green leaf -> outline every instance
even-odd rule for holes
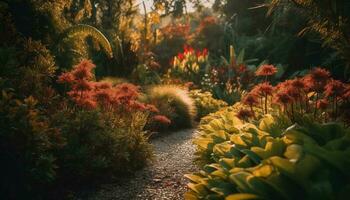
[[[252,151],[247,149],[243,149],[242,151],[241,149],[241,152],[248,156],[255,164],[260,164],[261,160],[259,156],[255,153]]]
[[[233,194],[226,197],[225,200],[247,200],[262,199],[257,196],[257,195],[246,193],[241,193],[237,194]]]

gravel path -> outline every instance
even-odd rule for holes
[[[116,183],[104,185],[95,193],[88,198],[90,200],[174,200],[183,199],[183,196],[186,190],[186,185],[188,182],[183,175],[197,170],[196,164],[194,162],[194,156],[195,148],[191,140],[196,131],[192,129],[172,133],[155,139],[152,142],[155,149],[155,161],[147,167],[137,172],[134,177],[125,180],[121,180]]]

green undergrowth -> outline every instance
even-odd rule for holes
[[[287,118],[282,115],[260,115],[248,123],[236,117],[239,105],[235,105],[203,118],[199,127],[199,135],[193,140],[197,147],[197,154],[203,165],[198,173],[184,175],[192,182],[188,184],[189,190],[185,195],[185,199],[224,199],[228,200],[249,199],[284,199],[288,200],[297,199],[346,199],[349,195],[350,183],[349,179],[350,175],[348,168],[350,164],[350,129],[346,128],[341,124],[335,123],[320,124],[307,117],[299,117],[294,124]]]

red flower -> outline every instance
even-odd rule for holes
[[[312,79],[315,79],[313,80],[319,82],[322,81],[327,81],[330,76],[330,72],[328,70],[318,67],[316,68],[315,68],[311,71],[310,76],[311,74]]]
[[[86,80],[81,80],[77,81],[72,87],[72,90],[81,91],[89,91],[93,89],[94,88],[94,84],[93,83]]]
[[[316,103],[316,108],[324,110],[327,109],[327,108],[329,104],[328,100],[326,99],[321,99],[320,101],[319,99]]]
[[[315,91],[319,93],[322,92],[327,82],[330,77],[330,72],[324,69],[320,68],[314,68],[310,73],[309,75],[305,76],[304,80],[308,88]]]
[[[274,100],[276,101],[274,102],[284,105],[291,103],[292,103],[293,99],[290,95],[287,94],[289,93],[284,92],[281,92],[277,93]]]
[[[257,85],[253,88],[252,93],[259,94],[257,95],[263,96],[268,95],[272,95],[273,91],[273,86],[266,82],[262,83],[261,83]]]
[[[278,91],[284,91],[284,90],[292,85],[292,81],[290,80],[285,80],[284,82],[280,82],[280,83],[276,85],[275,89]]]
[[[79,63],[79,64],[75,66],[73,71],[71,72],[75,79],[80,80],[84,79],[85,80],[91,80],[93,77],[93,75],[91,71],[95,66],[91,61],[87,60],[84,60]]]
[[[272,65],[263,65],[259,67],[256,72],[255,71],[256,76],[270,76],[275,74],[276,72],[277,74],[277,68]]]
[[[332,79],[325,87],[325,92],[324,92],[327,97],[333,96],[338,97],[338,96],[342,96],[345,91],[346,87],[345,86],[342,82],[338,80],[334,80]]]
[[[296,100],[300,98],[301,97],[301,93],[300,90],[292,85],[288,85],[290,86],[285,87],[284,91],[291,97],[294,99],[292,100]]]
[[[254,116],[254,113],[251,111],[246,109],[242,109],[235,115],[240,119],[245,120]]]
[[[165,116],[163,115],[156,115],[153,117],[154,121],[167,125],[170,125],[171,124],[171,120]]]
[[[74,77],[71,73],[67,72],[68,73],[64,73],[60,75],[57,81],[59,83],[72,83],[74,81]]]
[[[184,58],[184,54],[182,53],[178,53],[177,57],[181,62]]]
[[[238,73],[243,73],[247,71],[247,66],[244,64],[240,64],[238,68]]]
[[[292,79],[291,85],[299,90],[301,90],[305,88],[306,86],[305,81],[304,83],[303,79],[298,78],[293,80]]]
[[[204,48],[202,52],[203,57],[204,56],[207,56],[209,52],[207,48]]]
[[[256,94],[252,93],[248,93],[243,99],[242,102],[243,104],[251,106],[257,105],[259,103],[258,100],[258,96]]]
[[[108,89],[104,89],[96,91],[94,95],[95,99],[99,102],[99,104],[105,107],[111,104],[112,98],[113,100],[113,95],[112,90]]]
[[[187,45],[184,45],[184,51],[185,55],[187,53],[193,53],[194,51],[195,50],[191,47]]]

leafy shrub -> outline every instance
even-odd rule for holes
[[[39,197],[36,194],[45,192],[47,185],[52,184],[56,177],[56,171],[57,167],[55,152],[61,148],[64,143],[64,139],[60,133],[59,129],[53,127],[46,116],[38,109],[37,101],[33,97],[29,97],[23,100],[16,99],[14,93],[3,91],[0,97],[0,161],[1,165],[0,196],[1,199],[22,199],[30,197],[34,199]]]
[[[270,115],[265,115],[254,123],[245,123],[236,117],[238,111],[232,111],[218,112],[206,118],[200,126],[199,136],[194,141],[198,147],[198,154],[206,158],[206,163],[200,172],[185,176],[192,181],[189,185],[190,191],[185,195],[185,199],[308,199],[343,199],[347,197],[350,185],[347,167],[350,163],[349,157],[350,153],[349,144],[350,129],[343,128],[341,124],[334,123],[322,124],[315,123],[311,119],[305,118],[298,120],[298,124],[291,126],[291,121],[284,117],[274,117]]]
[[[59,171],[62,179],[69,182],[78,180],[82,181],[103,175],[107,175],[124,172],[129,172],[145,165],[152,155],[152,150],[147,138],[146,133],[143,129],[147,121],[147,113],[137,112],[132,112],[126,115],[110,112],[102,112],[98,110],[82,110],[81,109],[65,109],[55,115],[53,119],[56,126],[61,127],[62,134],[66,139],[67,143],[58,156],[58,160],[60,167]]]
[[[138,83],[143,84],[141,85],[159,84],[161,81],[161,79],[159,75],[156,70],[152,68],[152,65],[141,64],[143,65],[138,65],[133,72],[133,79]],[[155,65],[156,65],[156,63],[152,63]]]
[[[61,172],[63,179],[68,178],[90,178],[107,173],[131,171],[144,165],[151,155],[150,145],[147,141],[146,133],[144,129],[150,113],[157,112],[157,109],[152,105],[142,103],[138,101],[140,93],[138,86],[127,83],[118,84],[113,86],[111,82],[99,82],[93,81],[94,77],[92,70],[95,66],[92,62],[84,60],[70,71],[65,73],[59,77],[58,82],[67,84],[68,88],[67,95],[70,101],[54,116],[53,120],[56,126],[62,128],[62,134],[67,138],[67,144],[59,156],[59,161],[62,166]]]
[[[0,75],[1,79],[0,86],[3,87],[15,89],[22,98],[25,97],[32,96],[41,102],[41,98],[45,98],[44,92],[45,94],[57,68],[55,65],[54,58],[50,52],[41,42],[30,39],[21,39],[15,47],[0,47]]]
[[[210,92],[204,92],[200,90],[191,90],[190,93],[191,99],[192,97],[195,102],[195,103],[197,110],[197,118],[199,119],[211,113],[213,113],[217,111],[226,106],[227,106],[227,103],[221,100],[218,100],[214,98]]]
[[[159,110],[160,114],[165,116],[170,119],[171,123],[169,127],[174,129],[177,128],[184,128],[191,127],[194,119],[196,115],[196,109],[195,104],[189,95],[188,91],[178,86],[172,85],[159,85],[150,88],[147,93],[146,101],[151,104],[156,106]]]

